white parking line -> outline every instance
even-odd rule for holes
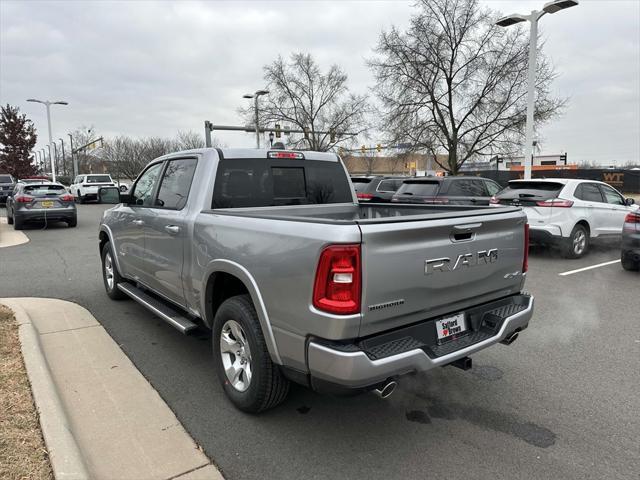
[[[620,261],[620,259],[616,259],[618,260],[615,260],[598,264],[587,267],[582,268],[561,273],[559,273],[559,276],[565,276],[570,275],[581,272],[597,268],[621,262]]]

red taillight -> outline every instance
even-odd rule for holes
[[[640,214],[634,213],[631,213],[627,214],[624,221],[626,222],[624,223],[640,223]]]
[[[492,196],[489,201],[489,205],[490,204],[496,205],[499,204],[499,200],[496,196]]]
[[[34,197],[26,195],[20,195],[15,198],[15,200],[16,202],[21,203],[29,203],[33,201],[34,199]]]
[[[360,263],[361,253],[360,245],[333,245],[324,249],[321,254],[316,273],[313,295],[313,304],[315,308],[329,313],[346,315],[360,313],[361,273]]]
[[[359,200],[363,200],[367,201],[372,199],[374,195],[370,194],[362,193],[357,193],[356,195]]]
[[[540,201],[536,201],[536,205],[540,207],[548,207],[567,208],[572,207],[574,202],[569,200],[559,199],[549,199],[551,200]]]
[[[74,201],[74,196],[69,194],[65,194],[59,197],[59,199],[63,201]]]
[[[526,273],[528,270],[529,243],[529,224],[525,222],[524,227],[524,253],[523,262],[522,273]]]

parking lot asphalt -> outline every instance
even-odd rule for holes
[[[637,478],[640,470],[640,371],[640,274],[624,271],[618,263],[565,276],[560,273],[619,259],[619,250],[614,246],[598,246],[582,260],[565,260],[556,252],[532,247],[526,289],[536,296],[536,312],[528,330],[511,346],[496,345],[474,356],[474,369],[466,371],[448,367],[400,379],[400,388],[386,401],[369,394],[346,398],[323,396],[296,386],[285,403],[257,417],[236,411],[224,396],[212,369],[210,338],[205,330],[185,337],[133,301],[111,302],[103,291],[97,244],[97,227],[104,205],[78,205],[78,228],[70,229],[63,224],[26,230],[30,243],[0,250],[0,297],[39,296],[75,301],[91,311],[170,406],[184,426],[229,479],[300,478],[436,478],[459,479],[482,478],[608,478]]]

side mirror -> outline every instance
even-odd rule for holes
[[[117,204],[121,203],[126,202],[117,187],[100,187],[98,193],[98,203],[103,204]]]
[[[625,201],[625,205],[630,206],[634,204],[635,204],[635,200],[632,198],[626,198]]]

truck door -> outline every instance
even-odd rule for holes
[[[145,217],[150,208],[154,190],[162,168],[163,162],[150,165],[139,177],[132,189],[129,204],[117,210],[114,220],[110,225],[114,240],[114,246],[123,275],[140,281],[145,276],[143,262],[145,246],[144,229]]]
[[[151,288],[179,305],[185,305],[185,301],[182,278],[185,242],[188,237],[187,224],[187,202],[197,162],[197,158],[179,158],[169,160],[162,174],[153,205],[145,216],[145,253],[144,260],[145,278],[144,282]]]

